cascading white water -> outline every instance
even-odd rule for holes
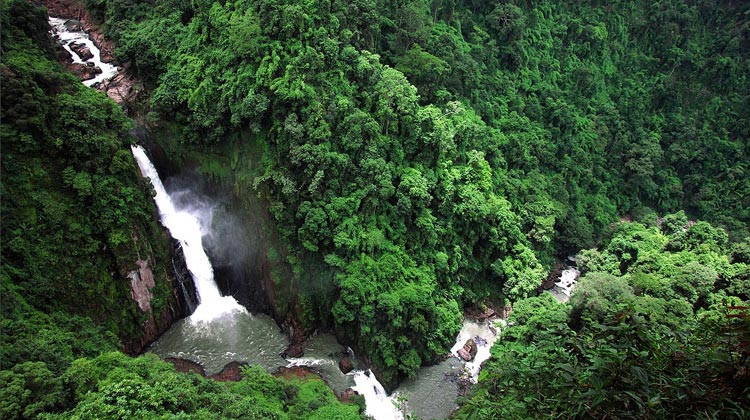
[[[465,363],[465,371],[469,375],[472,382],[476,384],[481,368],[481,364],[491,357],[491,349],[498,337],[497,328],[505,327],[504,321],[500,320],[495,323],[488,321],[482,323],[471,320],[465,320],[454,345],[451,349],[451,353],[456,357],[460,357],[458,352],[465,344],[467,340],[474,339],[477,348],[477,352],[472,361]]]
[[[559,301],[564,303],[568,301],[580,275],[580,271],[574,267],[569,267],[563,270],[559,279],[555,284],[555,285],[550,291]]]
[[[197,217],[184,210],[176,209],[170,197],[167,193],[161,181],[155,168],[142,147],[136,145],[131,147],[134,156],[140,168],[143,175],[149,178],[156,192],[154,199],[160,214],[160,220],[174,238],[179,241],[184,253],[186,265],[193,278],[199,299],[199,305],[190,317],[191,323],[208,322],[230,313],[247,311],[231,296],[222,296],[214,282],[213,269],[202,245],[203,231]]]
[[[397,399],[398,395],[395,393],[389,396],[370,369],[366,371],[353,371],[355,384],[352,389],[364,397],[366,405],[366,414],[373,417],[376,420],[404,420],[403,414],[397,406]]]
[[[103,71],[91,79],[83,81],[83,84],[89,87],[106,80],[110,79],[116,75],[118,71],[116,66],[101,61],[101,55],[100,51],[86,33],[82,31],[69,31],[64,24],[68,21],[65,19],[50,17],[49,22],[53,29],[55,35],[64,48],[71,56],[74,62],[83,64],[91,63]],[[93,56],[91,59],[84,61],[71,47],[72,44],[84,44],[91,52]]]

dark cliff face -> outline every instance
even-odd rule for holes
[[[137,355],[141,353],[154,341],[171,327],[174,322],[191,314],[197,305],[197,293],[193,282],[184,260],[183,253],[176,240],[171,240],[170,264],[165,264],[167,268],[160,273],[154,273],[149,264],[152,256],[144,260],[136,261],[137,269],[131,270],[127,276],[130,281],[131,298],[140,312],[140,332],[134,336],[122,338],[122,349],[126,354]],[[164,300],[168,303],[155,310],[152,304],[155,298],[159,300]],[[164,287],[156,288],[157,282],[164,282]]]
[[[127,134],[131,125],[121,108],[95,91],[84,86],[56,62],[61,48],[49,38],[46,11],[25,1],[13,0],[3,4],[2,41],[3,61],[0,65],[1,102],[3,195],[2,286],[4,327],[2,332],[3,358],[7,366],[26,361],[42,361],[60,371],[73,359],[117,347],[131,354],[138,353],[176,320],[189,313],[188,298],[179,297],[172,259],[176,257],[164,228],[160,226],[149,186],[140,176],[130,149],[131,139]],[[55,340],[45,340],[45,333],[54,336]]]

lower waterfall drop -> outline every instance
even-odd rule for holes
[[[396,392],[389,396],[372,371],[368,369],[367,371],[358,371],[354,372],[354,380],[356,385],[351,388],[364,397],[366,405],[366,414],[373,417],[376,420],[404,420],[403,414],[397,405],[398,401]]]
[[[163,225],[167,228],[174,239],[178,240],[183,250],[187,267],[194,281],[199,300],[199,304],[190,318],[191,323],[210,322],[226,314],[247,311],[231,296],[222,296],[214,280],[213,269],[202,245],[203,232],[198,218],[186,211],[176,209],[170,197],[164,187],[155,168],[142,147],[136,145],[131,147],[133,154],[143,175],[149,178],[156,192],[154,199],[160,214],[160,219]]]

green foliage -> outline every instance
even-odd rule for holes
[[[631,303],[635,296],[632,288],[628,283],[626,279],[608,274],[595,272],[586,274],[578,283],[570,299],[571,311],[571,322],[580,323],[583,317],[587,322],[596,321],[603,321],[606,316],[621,307]]]
[[[126,418],[141,419],[164,418],[199,419],[277,419],[319,418],[326,414],[342,419],[362,419],[358,407],[339,403],[330,388],[320,379],[294,380],[276,379],[257,366],[243,369],[243,378],[240,382],[226,384],[203,378],[193,374],[176,373],[173,366],[152,355],[131,358],[119,353],[103,353],[97,358],[76,360],[62,378],[64,384],[75,392],[74,402],[71,409],[56,415],[45,415],[46,419],[117,419]]]
[[[3,26],[4,52],[2,71],[3,192],[5,197],[2,204],[4,230],[2,248],[4,277],[15,286],[15,290],[34,308],[50,313],[58,311],[91,317],[122,338],[131,339],[141,334],[142,316],[131,298],[126,273],[137,268],[135,260],[152,256],[151,269],[160,275],[159,266],[167,260],[166,245],[160,237],[161,230],[153,219],[154,207],[149,197],[150,191],[137,177],[137,170],[128,149],[129,141],[126,133],[131,125],[120,109],[101,94],[82,85],[44,55],[46,45],[33,44],[18,28],[14,15],[24,2],[16,1],[5,4],[3,16],[8,16],[9,24]],[[155,294],[169,292],[169,281],[161,274]],[[112,313],[118,314],[122,319],[112,319]]]
[[[549,294],[523,300],[515,305],[510,320],[516,324],[503,330],[501,338],[492,349],[493,358],[484,366],[479,382],[454,416],[461,419],[504,418],[745,418],[749,405],[750,378],[747,374],[750,358],[746,340],[750,331],[747,295],[721,277],[743,272],[745,263],[730,263],[717,244],[717,229],[704,222],[699,232],[714,232],[697,236],[690,250],[668,251],[674,239],[685,235],[687,220],[680,217],[665,217],[664,233],[637,223],[624,223],[617,226],[600,250],[585,250],[578,259],[585,273],[576,286],[568,304],[560,304]],[[598,271],[601,267],[612,267],[606,273]]]
[[[149,316],[158,324],[174,299],[166,272],[168,248],[156,219],[150,188],[141,181],[129,148],[127,132],[132,125],[118,106],[97,91],[85,87],[57,63],[57,49],[49,36],[45,10],[22,0],[12,0],[2,4],[2,61],[0,65],[2,160],[2,266],[0,270],[0,295],[2,299],[2,324],[0,328],[2,418],[37,418],[44,412],[63,410],[71,401],[60,376],[77,357],[91,357],[141,339]],[[136,259],[147,260],[156,278],[152,303],[153,314],[144,314],[132,299],[127,273],[137,268]]]
[[[63,390],[61,379],[50,371],[44,362],[27,362],[14,365],[12,369],[0,371],[0,392],[2,396],[0,404],[0,415],[6,419],[33,419],[43,412],[53,410],[62,406],[66,399],[66,395]]]
[[[262,194],[290,250],[286,257],[298,278],[339,292],[321,301],[320,323],[331,323],[393,378],[409,374],[443,350],[456,332],[460,308],[499,296],[514,302],[532,294],[553,256],[595,246],[619,216],[630,212],[648,225],[613,240],[602,258],[590,253],[590,266],[615,276],[640,276],[638,285],[664,301],[685,297],[700,307],[714,283],[744,280],[702,260],[699,276],[692,276],[689,253],[711,256],[724,251],[728,240],[748,235],[750,184],[748,173],[748,127],[747,5],[644,1],[597,4],[568,2],[366,1],[297,2],[244,0],[234,2],[157,0],[151,3],[110,0],[89,2],[118,43],[118,54],[153,89],[148,112],[182,130],[181,146],[205,155],[202,171],[220,180],[234,180],[238,196]],[[238,138],[238,132],[262,134],[264,154],[251,172],[209,158],[213,152]],[[653,214],[682,210],[725,227],[726,231],[697,223],[679,237],[672,235],[668,249],[687,252],[666,261],[657,254],[665,246]],[[70,187],[82,199],[98,196],[86,183],[97,184],[93,171],[73,168]],[[108,245],[123,246],[125,236],[110,231]],[[46,196],[38,198],[53,215],[61,212]],[[417,297],[427,305],[400,310]],[[681,217],[676,216],[666,224],[681,229]],[[31,220],[40,214],[29,209],[22,213]],[[671,283],[653,282],[653,276],[669,278]],[[395,318],[376,317],[381,308]],[[416,327],[403,320],[413,315]],[[436,332],[416,335],[412,329]]]

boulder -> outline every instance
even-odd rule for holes
[[[83,61],[89,60],[89,59],[93,58],[93,54],[90,50],[85,44],[81,43],[74,43],[70,45],[71,50],[75,52]]]
[[[476,355],[478,349],[477,345],[473,339],[468,339],[463,348],[470,354],[470,358],[473,359]]]
[[[244,366],[248,366],[248,363],[242,362],[232,361],[224,366],[224,367],[220,372],[208,377],[217,381],[228,381],[237,382],[242,379],[241,368]]]
[[[472,356],[469,351],[468,351],[464,348],[462,348],[458,350],[458,356],[462,359],[467,362],[471,361],[473,357]]]
[[[345,357],[340,360],[339,365],[340,370],[345,374],[349,373],[353,368],[352,363],[349,357]]]
[[[288,348],[282,353],[286,359],[288,357],[295,358],[301,357],[304,355],[304,351],[303,347],[301,343],[296,343],[298,344],[290,344]]]

